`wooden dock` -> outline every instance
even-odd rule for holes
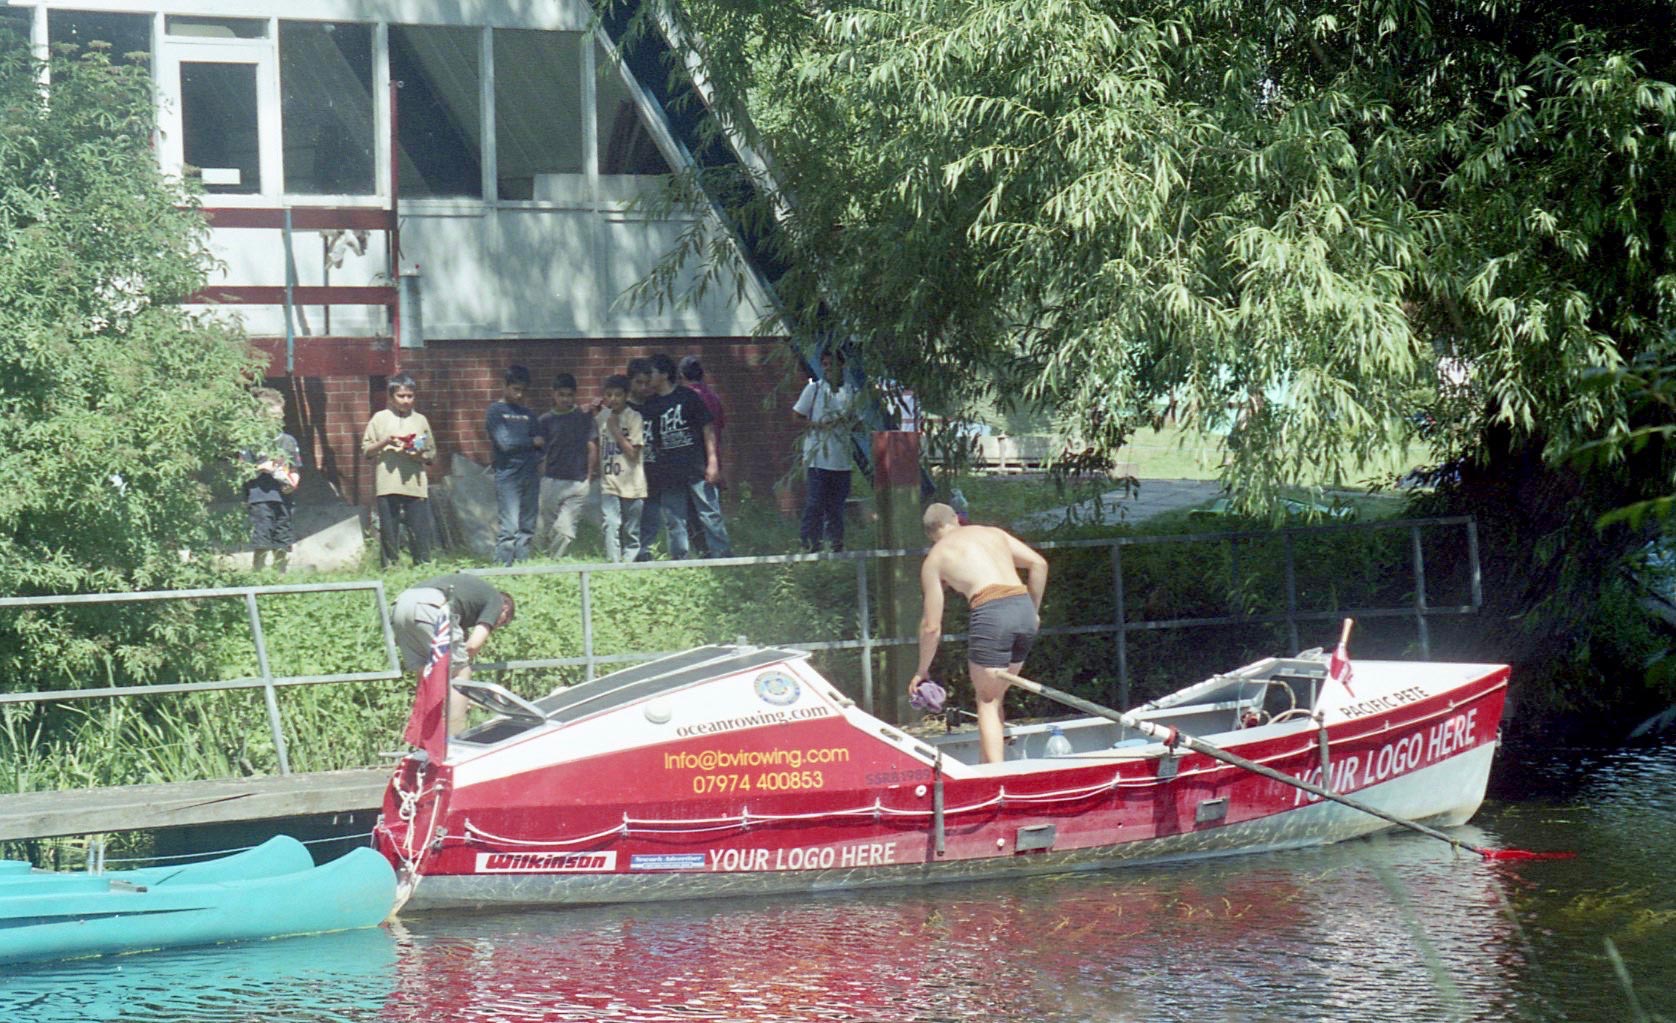
[[[375,811],[381,804],[391,769],[380,768],[279,776],[0,795],[0,840],[21,840],[215,824],[225,824],[298,817]]]

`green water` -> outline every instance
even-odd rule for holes
[[[1243,857],[1146,870],[848,895],[408,919],[393,929],[13,969],[0,978],[0,1021],[351,1021],[503,1023],[566,1021],[1145,1021],[1676,1020],[1676,748],[1606,752],[1566,751],[1538,761],[1503,759],[1487,806],[1462,836],[1484,845],[1575,850],[1573,860],[1491,864],[1420,836],[1399,835],[1294,854]],[[1620,954],[1621,972],[1607,953],[1608,939]]]

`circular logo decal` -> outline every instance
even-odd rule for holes
[[[787,706],[797,701],[800,695],[800,685],[796,679],[782,672],[769,671],[758,675],[754,681],[756,693],[766,703],[777,706]]]

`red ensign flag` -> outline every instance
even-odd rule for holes
[[[1340,640],[1329,661],[1328,670],[1328,678],[1341,684],[1347,693],[1354,696],[1351,685],[1353,672],[1347,649],[1347,643],[1353,620],[1346,619]]]
[[[441,762],[446,755],[447,735],[447,711],[451,656],[451,622],[445,607],[437,622],[427,663],[420,679],[413,708],[403,734],[405,741],[424,750],[433,762]]]

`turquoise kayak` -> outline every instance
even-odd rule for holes
[[[360,848],[317,868],[303,845],[283,836],[241,854],[193,864],[91,875],[33,871],[0,873],[0,964],[345,930],[373,926],[382,921],[394,905],[396,878],[387,860],[370,848]]]
[[[293,873],[310,869],[313,865],[312,856],[303,844],[290,836],[278,835],[255,847],[228,856],[185,864],[91,874],[34,870],[25,861],[0,861],[0,900],[15,894],[41,894],[51,891],[105,891],[113,881],[140,886],[193,884],[236,880]]]

